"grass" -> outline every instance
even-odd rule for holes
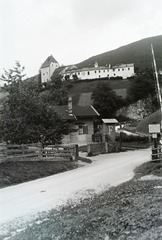
[[[0,163],[0,188],[1,188],[21,183],[29,181],[34,180],[52,175],[53,175],[67,171],[78,168],[78,162],[76,161],[15,161],[11,162],[4,162]],[[89,163],[93,162],[90,159],[81,157],[77,157],[77,160],[91,164]]]
[[[130,85],[130,81],[128,80],[85,80],[83,81],[84,80],[73,83],[73,87],[70,88],[70,93],[73,94],[78,93],[76,94],[83,93],[93,92],[93,91],[98,84],[99,83],[104,82],[109,83],[112,89],[128,89]]]
[[[126,239],[162,239],[160,238],[142,238],[143,234],[147,233],[152,227],[156,228],[156,233],[159,226],[161,226],[162,222],[159,217],[162,212],[161,209],[161,195],[160,191],[154,188],[155,184],[154,182],[146,181],[136,181],[133,179],[130,181],[122,184],[116,187],[112,187],[108,191],[104,191],[100,194],[92,194],[92,196],[81,200],[78,204],[71,202],[67,205],[60,208],[60,210],[52,210],[46,214],[41,216],[30,226],[29,226],[23,231],[13,237],[13,240],[44,239],[80,240],[85,239],[89,240],[96,239],[114,240],[119,239],[123,240]],[[146,171],[148,163],[147,163],[143,165],[143,167],[138,169],[139,173],[144,174],[148,172]],[[38,219],[39,224],[36,223]]]
[[[77,168],[78,166],[76,162],[64,162],[40,161],[18,162],[14,161],[16,162],[4,162],[0,164],[0,188],[1,188],[25,182],[52,175],[67,171]]]

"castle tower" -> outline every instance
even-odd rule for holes
[[[59,63],[55,60],[53,56],[52,55],[48,57],[42,65],[40,69],[41,73],[41,81],[42,83],[50,81],[52,75],[55,70],[55,69],[59,67]]]

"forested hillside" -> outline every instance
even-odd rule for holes
[[[98,62],[100,66],[104,66],[109,64],[114,65],[122,63],[134,63],[136,68],[144,69],[145,68],[151,68],[152,66],[151,44],[153,44],[156,60],[158,68],[162,68],[162,35],[157,36],[144,39],[141,40],[121,47],[117,49],[100,54],[92,57],[78,64],[77,65],[78,68],[93,66],[96,60]]]

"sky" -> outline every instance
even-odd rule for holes
[[[0,76],[4,73],[4,69],[13,68],[15,61],[20,61],[21,65],[25,67],[26,76],[30,77],[38,74],[41,64],[45,61],[48,56],[52,55],[58,61],[60,65],[67,65],[79,63],[95,55],[115,49],[119,47],[145,38],[162,34],[162,0],[0,0]]]

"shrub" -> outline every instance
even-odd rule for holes
[[[122,133],[122,141],[125,142],[135,142],[148,143],[149,141],[149,137],[147,136],[142,136],[138,135],[140,136],[128,135],[124,133]],[[116,136],[116,140],[118,141],[120,137],[121,136]]]

